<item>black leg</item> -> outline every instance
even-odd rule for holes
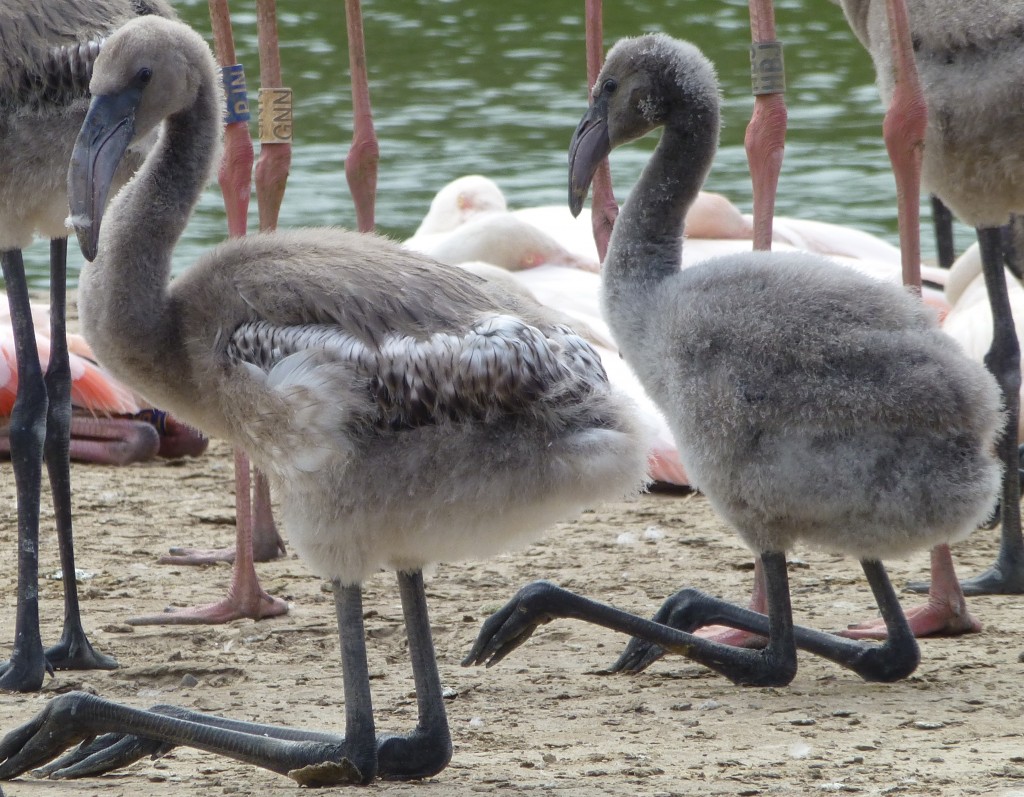
[[[15,626],[15,639],[11,659],[0,666],[0,690],[35,691],[41,687],[46,667],[39,628],[38,595],[38,557],[40,489],[47,405],[47,397],[35,341],[22,255],[19,249],[0,252],[0,262],[5,280],[14,331],[19,387],[10,422],[10,447],[17,494],[18,530],[18,599]]]
[[[790,683],[796,672],[796,656],[785,557],[783,553],[765,553],[761,557],[765,572],[769,616],[761,615],[691,589],[675,594],[672,614],[683,630],[639,617],[607,605],[574,594],[547,582],[535,582],[525,587],[502,609],[485,622],[473,647],[463,662],[464,666],[486,663],[490,666],[499,661],[528,639],[537,626],[557,618],[580,619],[651,642],[669,652],[679,654],[705,665],[738,684],[756,686],[781,686]],[[764,649],[742,649],[695,636],[691,632],[694,628],[713,623],[719,623],[765,635],[769,641]]]
[[[187,746],[225,756],[291,777],[303,785],[319,785],[365,783],[364,775],[348,756],[344,739],[319,735],[308,737],[294,731],[272,734],[260,729],[266,726],[225,721],[186,711],[187,719],[152,710],[131,708],[82,692],[71,692],[51,699],[38,715],[0,740],[0,780],[12,779],[46,763],[72,745],[100,734],[127,734],[164,743],[164,747]],[[62,770],[50,775],[59,779],[68,775]]]
[[[382,778],[406,780],[427,777],[443,770],[451,760],[452,744],[443,698],[441,683],[431,636],[422,573],[418,571],[411,573],[399,573],[398,577],[418,705],[418,724],[409,735],[382,737],[378,749],[380,774]]]
[[[363,625],[360,587],[334,584],[342,657],[346,720],[346,736],[232,720],[170,706],[157,706],[148,710],[127,707],[79,691],[57,696],[32,720],[0,739],[0,780],[11,779],[40,766],[36,774],[59,779],[101,774],[149,755],[161,755],[176,746],[189,746],[252,764],[287,776],[304,786],[367,784],[378,774],[378,756],[389,768],[380,767],[381,777],[417,779],[440,771],[449,762],[452,749],[430,634],[421,574],[399,576],[421,717],[415,730],[406,736],[375,737]],[[66,755],[61,753],[79,742],[84,743]]]
[[[346,743],[349,748],[348,757],[359,776],[358,782],[368,783],[376,777],[378,765],[374,720],[365,642],[361,587],[357,585],[345,586],[337,581],[333,583],[341,649],[346,718]],[[305,785],[315,784],[315,780]]]
[[[992,345],[985,359],[985,364],[994,375],[1003,393],[1006,415],[1006,425],[998,443],[999,456],[1005,467],[1000,503],[1002,527],[1000,548],[996,561],[989,570],[963,582],[964,595],[993,594],[1024,594],[1024,541],[1021,534],[1019,459],[1017,434],[1019,418],[1019,400],[1021,380],[1019,346],[1005,282],[1003,236],[1002,228],[978,228],[977,232],[981,251],[983,271],[992,311],[994,329]]]
[[[669,608],[661,613],[672,625],[652,621],[566,591],[548,582],[535,582],[523,588],[510,602],[485,622],[463,665],[496,663],[526,641],[538,626],[557,618],[580,619],[636,637],[703,664],[742,685],[786,685],[795,673],[795,657],[791,657],[789,635],[798,647],[842,665],[869,681],[890,681],[905,677],[917,666],[917,647],[881,563],[865,562],[864,568],[892,639],[881,645],[849,640],[822,631],[791,625],[785,557],[780,553],[768,553],[761,556],[765,571],[769,618],[692,589],[684,590],[668,599]],[[709,624],[720,624],[769,637],[768,647],[760,650],[740,649],[692,635],[691,630]]]
[[[931,195],[931,201],[933,224],[936,241],[938,260],[939,265],[944,268],[951,268],[956,256],[955,251],[953,229],[953,217],[951,212],[936,195]]]
[[[34,719],[0,739],[0,780],[12,779],[55,758],[71,746],[83,740],[87,743],[40,772],[54,778],[80,777],[105,772],[149,754],[165,752],[176,746],[188,746],[253,764],[289,777],[306,786],[369,783],[376,776],[377,756],[366,659],[360,587],[335,584],[335,600],[341,641],[347,737],[231,720],[167,706],[146,710],[127,707],[78,691],[53,698]]]
[[[894,589],[882,563],[876,560],[863,560],[861,563],[887,630],[887,640],[881,645],[868,647],[862,659],[862,666],[872,671],[873,676],[870,680],[892,682],[909,676],[918,666],[920,658],[919,646],[900,604]]]
[[[118,666],[116,660],[94,650],[86,637],[82,624],[78,596],[73,542],[70,474],[70,433],[72,412],[71,397],[71,378],[66,331],[66,270],[67,238],[51,240],[50,336],[51,340],[50,359],[44,379],[48,400],[45,440],[43,452],[52,492],[64,591],[64,623],[61,637],[57,644],[47,649],[45,655],[50,667],[58,670],[113,669]]]

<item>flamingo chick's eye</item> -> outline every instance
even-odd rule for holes
[[[611,78],[605,80],[602,89],[605,93],[610,94],[614,93],[617,88],[618,84],[616,80]]]
[[[152,77],[152,69],[146,67],[142,67],[137,74],[137,79],[141,85],[145,85],[149,83]]]

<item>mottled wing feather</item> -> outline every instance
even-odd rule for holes
[[[226,350],[230,361],[252,365],[267,373],[287,356],[306,351],[321,352],[351,370],[354,382],[366,384],[368,402],[377,409],[372,424],[381,429],[397,429],[428,425],[443,421],[492,420],[499,416],[530,412],[533,403],[544,400],[577,401],[595,391],[606,391],[609,385],[597,353],[567,327],[555,327],[545,332],[519,319],[501,314],[483,317],[462,333],[438,332],[423,338],[399,334],[386,335],[379,345],[367,344],[354,334],[335,326],[314,324],[279,326],[263,321],[242,323],[231,336]]]

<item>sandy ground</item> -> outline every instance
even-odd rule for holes
[[[729,795],[847,793],[913,795],[1024,795],[1021,598],[978,598],[971,605],[986,627],[980,635],[925,641],[921,666],[911,678],[893,685],[870,684],[827,662],[802,654],[795,682],[785,689],[742,689],[678,657],[663,660],[641,676],[604,676],[597,672],[615,658],[623,641],[607,631],[568,621],[547,626],[511,658],[491,669],[460,667],[481,622],[523,583],[541,576],[647,615],[680,586],[689,584],[744,601],[751,581],[750,557],[698,495],[648,495],[632,502],[608,505],[552,530],[532,547],[485,562],[441,566],[427,582],[435,637],[455,746],[453,762],[441,775],[417,784],[375,783],[373,791],[400,794]],[[57,673],[38,695],[0,695],[0,730],[25,721],[58,692],[83,688],[137,707],[164,701],[247,719],[342,731],[341,676],[331,594],[293,555],[258,566],[267,589],[291,602],[285,618],[212,627],[138,627],[126,625],[127,617],[221,597],[230,578],[227,564],[197,569],[157,565],[155,558],[173,543],[226,547],[233,539],[232,465],[227,447],[215,444],[203,458],[179,463],[156,462],[121,468],[75,465],[76,530],[85,622],[95,644],[121,661],[117,672]],[[58,783],[25,778],[2,785],[8,797],[87,795],[138,797],[234,794],[292,794],[297,787],[287,778],[196,751],[177,750],[157,762],[145,760],[104,778]],[[415,706],[394,577],[382,573],[368,584],[365,605],[378,730],[402,731],[415,722]],[[855,562],[812,551],[799,551],[790,571],[798,621],[833,629],[873,613],[873,600]],[[0,651],[9,651],[13,634],[16,575],[11,555],[0,570]],[[993,560],[997,534],[981,531],[955,551],[963,573],[977,572]],[[9,462],[0,465],[0,547],[15,551],[14,489]],[[60,583],[47,576],[41,586],[44,636],[51,643],[60,631]],[[58,568],[49,507],[44,508],[43,572],[50,577]],[[890,566],[897,584],[927,573],[924,554]]]

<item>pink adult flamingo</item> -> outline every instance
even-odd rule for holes
[[[70,373],[72,413],[69,446],[70,460],[100,464],[123,465],[160,456],[168,457],[197,456],[205,450],[208,442],[205,437],[165,413],[144,407],[136,395],[96,364],[88,345],[81,336],[68,334],[68,361]],[[18,393],[18,373],[13,331],[9,324],[0,324],[0,456],[10,455],[9,421]],[[52,346],[50,339],[39,331],[49,325],[49,311],[45,306],[32,305],[36,345],[43,370],[48,366]]]

